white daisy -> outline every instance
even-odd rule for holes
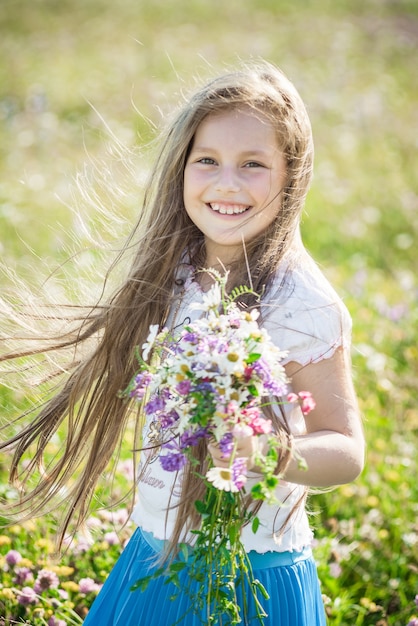
[[[142,346],[142,357],[144,361],[146,361],[152,348],[159,331],[159,325],[151,325],[150,327],[148,336],[146,342]]]
[[[217,309],[222,301],[222,294],[220,286],[217,282],[207,292],[203,294],[202,302],[195,302],[190,305],[191,310],[198,310],[209,311],[212,309]]]
[[[231,492],[238,492],[238,488],[233,481],[233,473],[231,468],[213,467],[207,471],[206,476],[207,480],[212,483],[214,487],[220,490]]]

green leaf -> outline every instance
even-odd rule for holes
[[[208,513],[209,512],[207,506],[203,501],[197,500],[195,502],[195,507],[197,511],[200,515],[204,515]]]
[[[277,477],[275,476],[270,476],[266,478],[266,487],[270,490],[275,489],[277,486],[279,481]]]
[[[228,529],[228,533],[229,539],[231,544],[234,544],[237,538],[238,534],[236,526],[232,526]]]
[[[130,589],[132,591],[140,590],[141,591],[145,591],[153,577],[152,575],[145,577],[138,580]]]
[[[250,354],[246,360],[247,363],[250,364],[260,359],[261,355],[262,354],[253,353],[251,354]]]
[[[170,565],[169,570],[171,572],[179,572],[183,570],[187,565],[188,564],[183,561],[176,561]]]
[[[269,599],[270,597],[267,591],[264,586],[258,579],[254,579],[252,582],[252,585],[258,589],[265,599]]]
[[[252,487],[251,491],[251,495],[253,499],[261,500],[265,500],[265,496],[261,483],[258,483]]]
[[[258,517],[255,517],[252,523],[252,532],[255,534],[257,531],[259,527],[260,523],[260,521]]]
[[[253,385],[248,385],[248,390],[252,396],[257,397],[259,394],[257,388]]]
[[[184,561],[187,562],[190,556],[190,547],[189,545],[185,543],[181,543],[180,546],[181,555],[182,555]]]

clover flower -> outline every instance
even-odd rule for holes
[[[80,593],[84,594],[88,594],[93,592],[96,593],[99,591],[100,587],[92,578],[86,577],[88,578],[84,578],[80,579],[79,584],[79,589]]]
[[[23,606],[27,606],[31,604],[35,604],[38,600],[37,595],[34,589],[28,586],[23,587],[17,597],[17,602]]]
[[[59,579],[55,572],[47,569],[43,569],[38,572],[37,578],[34,585],[34,589],[36,593],[41,593],[46,590],[52,588],[57,588],[59,584]]]
[[[115,545],[119,544],[119,538],[116,532],[115,531],[111,531],[106,533],[105,534],[103,538],[109,545]]]
[[[64,620],[51,616],[47,622],[48,626],[67,626],[67,622]]]
[[[15,576],[13,580],[14,584],[21,586],[22,585],[26,582],[29,582],[33,580],[33,574],[31,570],[27,567],[20,567],[15,569]]]
[[[8,565],[13,567],[14,566],[21,561],[23,557],[22,556],[17,550],[11,550],[5,555],[5,560]]]

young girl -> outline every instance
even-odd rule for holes
[[[228,288],[246,284],[263,297],[260,303],[248,296],[244,306],[259,306],[262,323],[279,348],[287,352],[284,363],[294,393],[309,389],[317,405],[306,417],[298,407],[284,403],[284,412],[275,411],[275,431],[285,433],[293,449],[291,459],[282,453],[276,473],[286,472],[277,489],[278,506],[263,502],[259,511],[260,525],[256,533],[244,524],[241,536],[257,579],[266,587],[271,598],[263,603],[266,610],[265,626],[312,626],[325,624],[325,615],[311,548],[312,536],[305,508],[307,487],[327,487],[353,481],[362,470],[364,447],[362,429],[350,372],[350,318],[342,302],[304,249],[298,228],[312,173],[313,149],[310,122],[301,98],[289,80],[274,66],[264,62],[242,65],[237,71],[217,77],[194,94],[172,121],[151,175],[136,228],[125,249],[136,239],[136,255],[127,278],[110,300],[96,304],[76,329],[55,342],[56,348],[90,346],[89,352],[71,362],[61,387],[33,421],[2,446],[16,446],[10,479],[17,478],[20,458],[35,440],[38,444],[35,461],[41,461],[48,442],[63,422],[68,424],[66,446],[45,478],[23,497],[22,507],[34,504],[37,512],[66,486],[67,511],[62,528],[63,534],[71,519],[79,525],[86,516],[96,483],[121,441],[133,407],[120,397],[137,368],[133,348],[144,344],[151,324],[178,329],[201,314],[190,304],[202,299],[212,282],[210,272],[199,271],[206,267],[229,272]],[[184,592],[172,601],[173,587],[162,578],[152,580],[145,591],[131,591],[132,584],[158,567],[158,556],[173,552],[180,541],[192,542],[190,530],[200,526],[194,503],[203,487],[188,465],[178,473],[165,471],[157,461],[160,450],[155,416],[149,415],[141,436],[142,452],[138,474],[138,500],[131,516],[138,527],[94,603],[84,623],[89,626],[170,626],[176,622],[189,626],[208,622],[190,608],[188,595]],[[257,475],[253,461],[256,438],[247,437],[239,441],[238,455],[246,459],[248,469]],[[209,453],[215,467],[226,464],[221,451],[215,443],[202,452],[202,464]],[[240,595],[243,623],[254,623],[254,608],[248,595],[248,604]],[[181,572],[182,586],[187,584],[187,570]],[[302,469],[297,459],[303,457],[308,469]],[[70,480],[77,471],[77,482]]]

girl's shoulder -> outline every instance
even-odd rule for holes
[[[285,265],[279,268],[263,299],[262,312],[265,327],[282,350],[288,351],[287,362],[295,361],[304,365],[331,357],[338,347],[349,348],[351,340],[351,316],[341,298],[315,263],[309,258],[305,258],[303,264]]]

